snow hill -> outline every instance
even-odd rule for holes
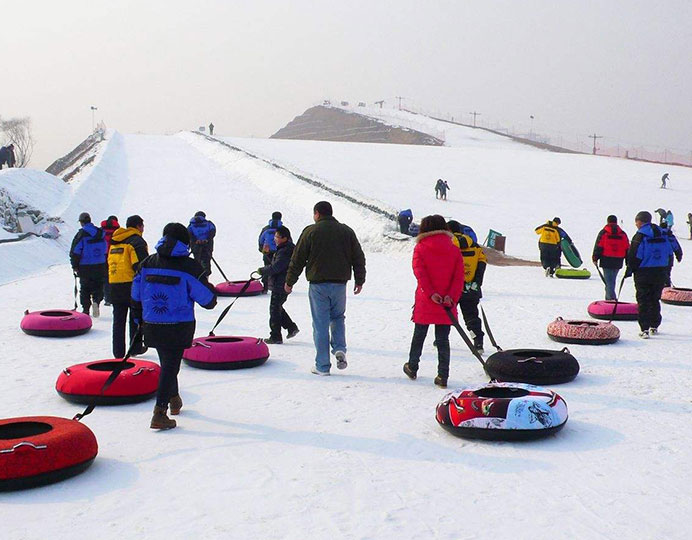
[[[273,210],[281,210],[295,237],[311,220],[313,203],[324,198],[334,203],[336,217],[352,226],[363,241],[369,273],[363,294],[347,299],[348,370],[320,379],[308,373],[314,357],[305,279],[300,280],[285,307],[302,330],[294,340],[271,348],[271,359],[261,368],[232,372],[211,372],[182,367],[180,379],[184,408],[175,431],[159,433],[147,429],[153,403],[98,408],[84,421],[97,435],[100,448],[96,462],[85,474],[62,483],[30,491],[0,494],[2,538],[84,537],[115,538],[483,538],[689,538],[691,531],[690,404],[691,309],[665,305],[661,335],[646,342],[637,338],[636,322],[617,323],[623,335],[618,343],[603,347],[571,346],[582,370],[573,383],[554,387],[568,403],[570,417],[565,430],[545,440],[522,444],[471,442],[455,438],[436,425],[433,411],[445,392],[434,387],[436,356],[429,336],[417,381],[409,381],[402,372],[412,332],[410,318],[415,282],[410,269],[412,242],[394,242],[381,235],[395,226],[387,214],[411,206],[417,219],[434,211],[473,225],[482,238],[490,227],[508,235],[508,253],[537,259],[535,226],[557,214],[588,261],[593,240],[609,213],[616,213],[631,236],[635,211],[663,207],[676,213],[678,237],[687,238],[683,216],[689,212],[692,169],[669,167],[672,189],[659,190],[660,166],[607,158],[553,154],[459,128],[457,146],[435,147],[249,139],[214,139],[191,133],[167,136],[109,134],[92,166],[75,176],[60,214],[67,225],[59,242],[40,239],[0,245],[2,416],[47,415],[71,417],[80,409],[55,394],[54,383],[63,367],[110,356],[110,314],[108,308],[87,335],[65,341],[24,336],[18,328],[23,310],[71,307],[73,282],[66,255],[79,211],[89,211],[95,220],[138,213],[145,219],[145,238],[153,247],[167,221],[186,221],[199,209],[218,225],[215,257],[230,279],[243,279],[262,263],[255,239]],[[551,280],[532,267],[489,267],[482,300],[497,339],[503,347],[559,348],[545,336],[546,325],[556,317],[585,318],[588,303],[603,296],[601,280],[575,281]],[[268,297],[240,298],[216,333],[267,336]],[[486,376],[457,335],[452,337],[451,388],[483,383]],[[206,334],[229,299],[221,299],[213,313],[198,309],[198,335]],[[676,285],[692,286],[692,266],[687,258],[672,273]],[[446,203],[434,199],[433,183],[440,176],[453,188]],[[626,282],[622,299],[633,300],[632,282]],[[157,360],[153,350],[143,358]]]

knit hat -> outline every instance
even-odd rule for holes
[[[614,215],[609,215],[607,218],[607,223],[617,223],[617,217]]]
[[[86,212],[82,212],[79,216],[78,221],[83,224],[90,223],[91,223],[91,218],[90,214]]]
[[[188,246],[190,242],[189,233],[186,227],[180,223],[168,223],[163,230],[163,236],[167,236],[174,239],[179,241]]]
[[[194,215],[194,217],[206,217],[206,216],[205,212],[201,211],[197,211]]]
[[[556,224],[561,224],[561,221],[559,217],[554,217],[553,220]]]
[[[282,213],[278,211],[276,211],[272,213],[271,219],[274,220],[281,220],[282,218]]]

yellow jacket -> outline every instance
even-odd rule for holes
[[[487,259],[483,251],[481,246],[474,242],[470,236],[460,233],[454,233],[453,243],[461,249],[464,265],[464,271],[465,275],[464,279],[465,283],[470,283],[476,281],[478,285],[482,285],[482,281],[485,269],[487,263]]]
[[[561,239],[560,234],[558,228],[558,224],[553,221],[548,220],[546,223],[535,228],[535,232],[540,235],[539,242],[540,243],[550,244],[554,245],[559,244]]]
[[[132,227],[128,228],[118,228],[113,234],[108,256],[109,280],[111,284],[132,282],[139,262],[147,255],[147,250],[146,243],[142,237],[140,231],[135,228]]]

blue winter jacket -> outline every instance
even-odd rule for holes
[[[667,268],[673,255],[673,249],[664,231],[659,227],[651,223],[648,223],[643,225],[633,237],[627,256],[627,262],[628,272],[632,272],[637,273],[638,271],[647,270],[655,271]]]
[[[282,226],[282,220],[269,220],[268,225],[263,228],[259,236],[258,242],[260,251],[265,252],[264,246],[267,245],[268,247],[268,251],[272,253],[276,251],[276,245],[274,239],[274,235],[278,227]]]
[[[71,264],[74,269],[84,266],[101,265],[105,265],[107,258],[107,245],[104,234],[102,229],[98,228],[92,223],[85,223],[74,237],[70,251],[70,256]]]
[[[190,220],[188,228],[191,244],[198,240],[205,241],[211,241],[215,237],[216,231],[215,225],[204,217],[200,216],[195,216]]]

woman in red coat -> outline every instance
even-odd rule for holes
[[[439,215],[423,217],[419,234],[416,238],[417,245],[414,249],[412,265],[417,284],[412,320],[415,324],[408,361],[404,366],[404,371],[409,378],[416,379],[422,349],[430,324],[434,324],[438,355],[438,375],[435,379],[435,384],[443,388],[447,386],[450,357],[449,337],[451,321],[444,308],[452,309],[456,316],[456,307],[461,297],[464,284],[464,267],[462,253],[452,242],[452,233],[448,232],[445,219]]]

